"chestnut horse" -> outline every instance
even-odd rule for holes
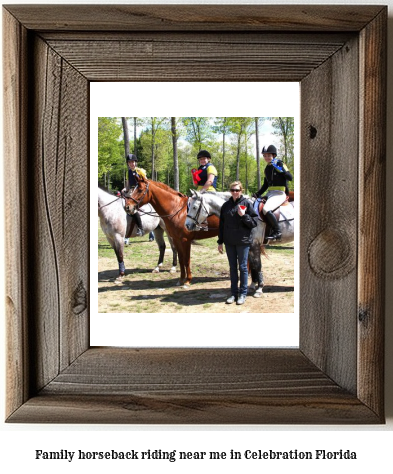
[[[159,216],[164,220],[168,234],[172,237],[174,245],[178,253],[178,259],[180,267],[180,279],[178,285],[183,285],[184,288],[188,288],[192,279],[192,275],[190,266],[191,246],[191,241],[210,238],[218,235],[219,225],[219,218],[216,216],[208,216],[208,226],[206,231],[190,231],[185,227],[185,223],[187,212],[188,197],[181,193],[174,190],[165,184],[142,178],[137,178],[138,182],[138,186],[127,196],[125,196],[125,209],[127,213],[131,215],[138,210],[142,206],[149,203],[153,206]]]

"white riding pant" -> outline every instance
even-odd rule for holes
[[[273,211],[279,207],[285,202],[286,198],[286,193],[283,191],[276,190],[272,190],[267,193],[266,198],[267,196],[267,201],[264,206],[263,209],[263,213],[265,214],[270,211]]]

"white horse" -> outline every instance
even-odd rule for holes
[[[137,226],[135,224],[130,236],[130,232],[132,223],[132,217],[127,214],[124,209],[125,202],[122,197],[116,197],[98,187],[98,213],[101,227],[109,243],[115,252],[119,266],[119,279],[125,276],[124,251],[124,243],[125,237],[136,237]],[[164,238],[165,224],[156,214],[154,208],[149,204],[140,208],[141,214],[142,228],[145,234],[154,231],[155,239],[159,249],[159,258],[157,266],[152,272],[158,273],[163,263],[166,246]],[[169,273],[176,273],[177,257],[177,251],[173,245],[172,238],[167,234],[173,253],[173,265]]]
[[[191,189],[191,196],[189,199],[187,217],[185,223],[186,228],[190,231],[203,229],[207,218],[210,215],[220,216],[221,206],[230,198],[230,193],[219,192],[213,193],[208,192],[202,194]],[[261,256],[261,252],[264,253],[264,246],[266,227],[266,223],[259,218],[257,227],[253,228],[251,234],[252,238],[252,242],[249,253],[249,262],[252,282],[250,286],[250,290],[255,290],[254,297],[261,297],[264,285],[263,278]],[[293,242],[294,238],[294,221],[293,217],[283,217],[286,215],[280,212],[281,216],[279,223],[280,229],[282,233],[282,237],[280,241],[269,241],[269,245],[288,243]],[[255,200],[251,199],[252,203]]]

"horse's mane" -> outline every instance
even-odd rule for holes
[[[98,190],[102,191],[103,192],[108,196],[110,197],[114,197],[114,198],[117,196],[110,191],[106,188],[104,186],[98,185]]]
[[[98,189],[100,189],[100,190],[105,192],[109,194],[111,194],[109,190],[102,185],[98,184]]]
[[[177,195],[181,197],[188,197],[185,195],[175,190],[169,186],[161,182],[150,180],[153,183],[159,187],[167,191]]]

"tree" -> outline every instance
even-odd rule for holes
[[[176,123],[176,119],[175,117],[171,117],[171,129],[173,148],[173,167],[174,187],[175,191],[179,191],[179,173],[178,156],[177,143],[178,139]]]
[[[129,133],[127,118],[125,117],[121,117],[122,121],[123,130],[124,144],[125,154],[125,158],[127,157],[130,152],[130,148]]]
[[[160,117],[149,117],[148,123],[150,127],[151,135],[151,177],[153,180],[157,180],[157,175],[155,159],[156,159],[156,143],[157,133],[165,119],[166,118]]]
[[[189,142],[193,145],[197,153],[202,149],[211,136],[211,129],[208,117],[183,117],[183,123],[186,129],[186,137]]]
[[[257,184],[259,190],[261,186],[260,160],[260,156],[259,139],[259,122],[260,118],[259,117],[255,117],[255,129],[256,149],[256,154],[257,174]]]
[[[249,183],[249,170],[248,149],[248,145],[250,137],[255,133],[255,127],[254,129],[255,122],[254,122],[250,119],[246,118],[244,125],[245,151],[245,189],[246,193],[248,193]]]
[[[138,156],[137,147],[137,117],[135,117],[133,118],[134,126],[134,147],[133,152],[136,157]]]
[[[273,133],[279,137],[280,149],[280,155],[284,161],[288,166],[291,170],[292,174],[294,173],[294,117],[272,117],[272,125],[274,129]]]
[[[121,121],[116,117],[98,117],[98,178],[104,179],[104,184],[106,187],[110,187],[110,173],[120,162],[124,160],[122,150],[123,144],[121,140],[122,130]]]
[[[241,147],[242,137],[246,130],[250,125],[253,121],[253,119],[248,117],[231,117],[230,120],[230,128],[231,132],[235,135],[237,143],[236,162],[236,180],[239,180],[240,172],[240,161]]]
[[[228,117],[216,117],[215,125],[212,129],[217,133],[222,133],[222,156],[221,179],[221,184],[222,190],[224,190],[225,170],[225,165],[226,141],[226,136],[230,130],[230,121]]]

